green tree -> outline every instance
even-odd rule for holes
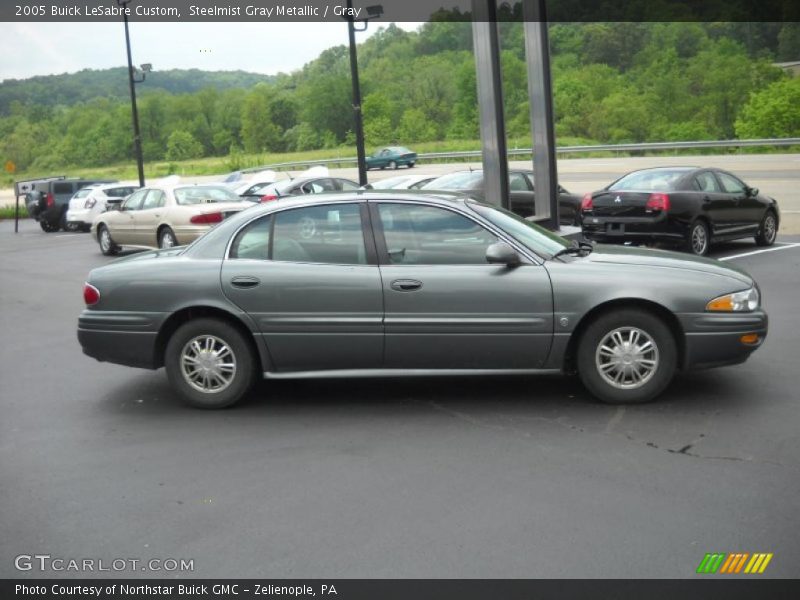
[[[800,137],[800,77],[781,79],[773,83],[766,88],[751,95],[747,103],[742,109],[735,125],[736,134],[740,139],[755,138],[788,137]]]
[[[179,161],[198,157],[202,155],[202,145],[188,132],[181,130],[175,130],[170,135],[167,142],[167,146],[166,159],[170,161]]]

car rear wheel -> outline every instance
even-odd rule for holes
[[[408,168],[413,168],[415,166],[415,162],[409,162],[408,164]]]
[[[709,229],[705,222],[701,220],[697,220],[691,225],[687,241],[687,250],[691,253],[698,256],[704,256],[708,254],[710,243]]]
[[[49,233],[54,232],[58,230],[58,228],[53,226],[49,222],[45,220],[41,220],[40,222],[40,226],[43,231],[47,233]]]
[[[242,333],[226,322],[211,317],[190,321],[179,327],[169,340],[165,353],[165,366],[169,382],[186,403],[196,408],[217,409],[229,406],[241,400],[255,381],[255,359],[250,346]]]
[[[585,387],[597,398],[605,403],[628,404],[648,402],[654,399],[667,387],[674,375],[677,363],[677,350],[675,340],[670,330],[661,319],[649,312],[638,309],[626,309],[605,313],[593,321],[584,332],[579,342],[577,357],[578,372]]]
[[[395,161],[391,161],[387,164],[390,169],[397,170],[398,167],[396,162]]]
[[[98,231],[98,241],[102,254],[107,256],[116,255],[119,251],[119,246],[114,242],[108,229],[105,225],[100,225]]]
[[[166,249],[171,248],[178,245],[178,243],[174,233],[169,227],[165,227],[159,232],[158,241],[158,245],[160,249]]]
[[[756,244],[760,246],[769,246],[773,245],[776,239],[778,227],[777,219],[775,214],[772,210],[768,210],[763,219],[758,232],[755,238]]]

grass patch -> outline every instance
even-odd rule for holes
[[[12,206],[0,206],[0,220],[9,219],[15,219],[15,208],[12,204]],[[29,218],[27,210],[24,204],[20,201],[19,212],[19,218]]]

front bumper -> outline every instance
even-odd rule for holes
[[[768,330],[768,316],[762,309],[749,313],[702,313],[680,314],[678,316],[685,334],[685,350],[683,364],[683,369],[696,369],[738,364],[746,361],[753,352],[764,344]],[[756,343],[742,343],[741,337],[749,334],[755,334],[759,337]]]

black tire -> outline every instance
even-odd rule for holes
[[[707,256],[711,243],[710,234],[708,226],[705,221],[698,219],[693,222],[689,229],[685,243],[685,247],[686,251],[697,256]]]
[[[390,161],[388,164],[388,168],[395,170],[397,170],[398,166],[396,162],[394,161]]]
[[[164,227],[159,231],[158,238],[158,247],[161,249],[166,249],[174,247],[178,245],[177,239],[172,229],[168,227]]]
[[[43,219],[44,220],[39,221],[40,227],[45,233],[50,233],[55,232],[59,229],[50,224],[49,221]]]
[[[98,225],[97,237],[100,248],[103,255],[110,256],[116,255],[119,252],[120,248],[113,240],[108,229],[105,225]]]
[[[758,246],[769,246],[773,245],[777,237],[778,225],[777,217],[774,211],[770,209],[765,214],[764,218],[763,218],[757,234],[755,237],[755,241]]]
[[[228,407],[240,400],[251,388],[256,378],[256,358],[245,336],[236,328],[224,321],[212,318],[200,318],[186,323],[178,328],[167,343],[165,354],[165,366],[169,382],[185,403],[196,408],[217,409]],[[199,340],[202,348],[206,348],[205,343],[207,339],[215,340],[212,350],[220,352],[224,346],[230,352],[219,359],[234,365],[233,371],[227,384],[218,391],[202,391],[195,386],[202,386],[205,382],[194,380],[195,384],[190,383],[191,377],[181,364],[185,351],[191,356],[201,356],[197,353],[192,354],[191,342]],[[213,360],[214,356],[206,354],[200,360]],[[210,378],[208,384],[213,385],[215,381],[223,381]],[[197,369],[198,377],[202,377],[202,373]]]
[[[645,310],[633,308],[616,310],[602,314],[590,323],[579,339],[577,355],[577,370],[584,385],[598,400],[613,404],[634,404],[652,401],[669,385],[675,373],[677,365],[677,347],[672,333],[662,319]],[[612,336],[617,332],[623,342],[630,342],[634,331],[638,332],[633,348],[645,347],[650,342],[650,350],[627,352],[625,344],[617,344]],[[653,363],[652,367],[637,362],[636,356]],[[617,355],[600,348],[620,350]],[[634,375],[634,369],[642,378],[638,382]],[[620,380],[616,384],[612,382],[618,375]],[[616,369],[613,365],[620,365],[622,369]]]
[[[416,165],[415,164],[414,162],[409,162],[407,166],[409,167],[407,168],[412,168]]]

